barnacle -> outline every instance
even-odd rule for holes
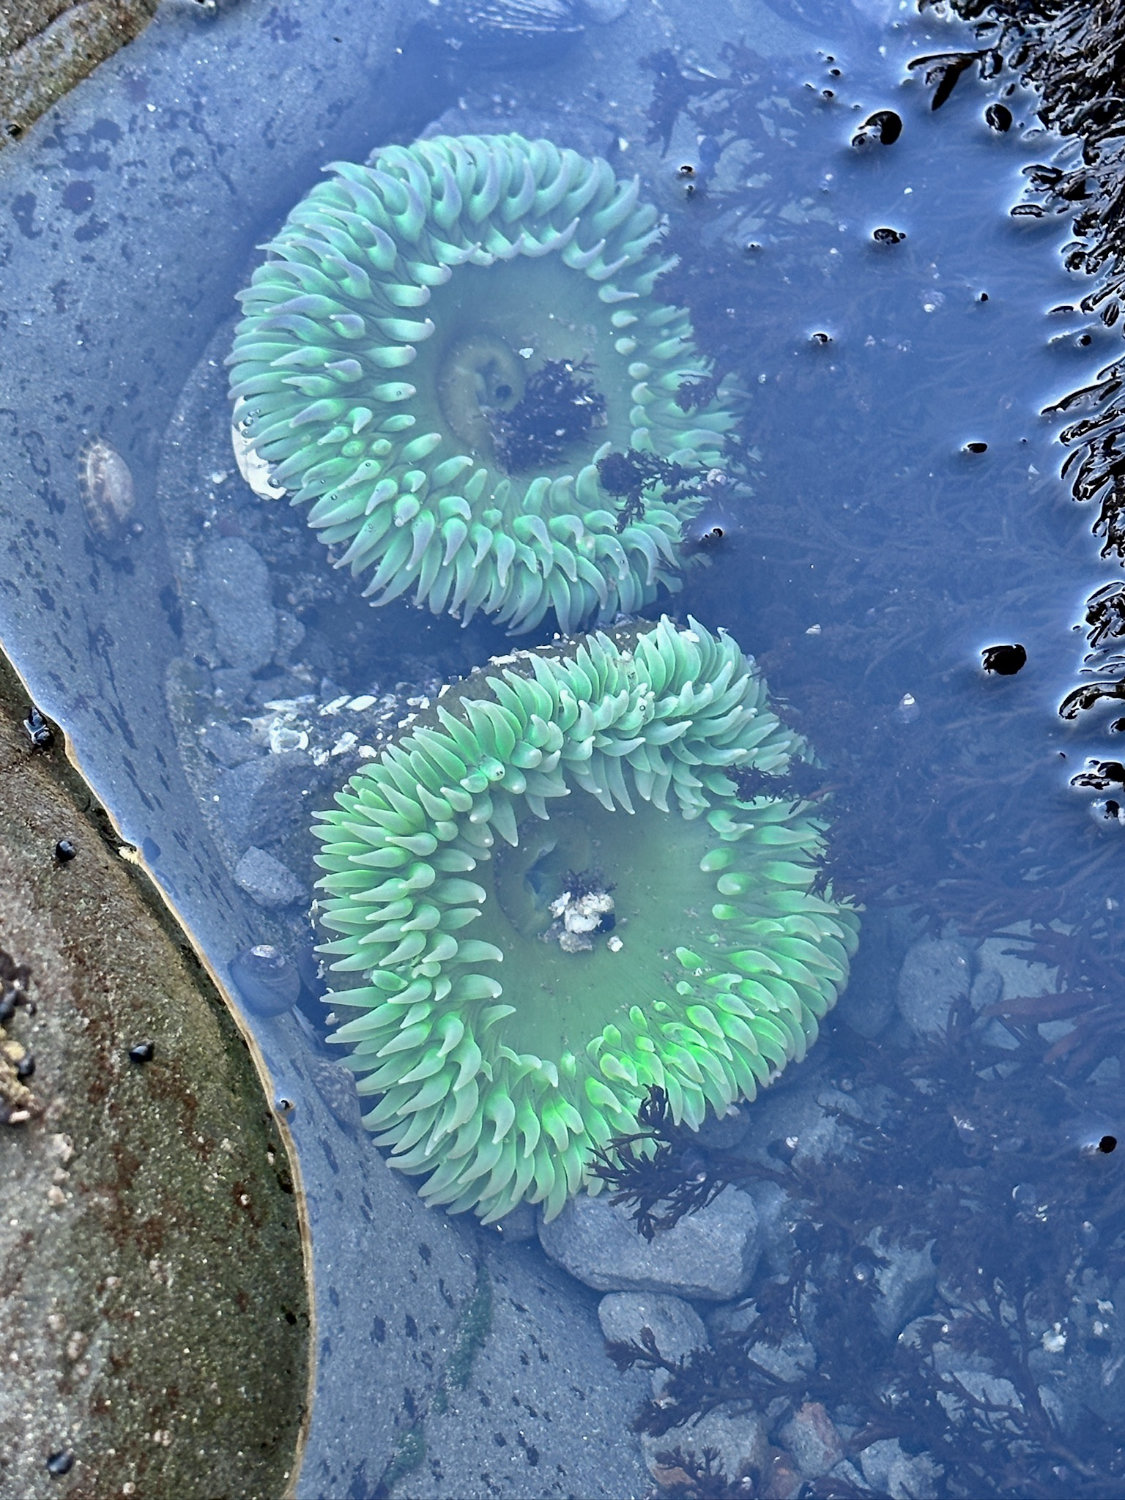
[[[444,137],[380,149],[367,165],[340,163],[292,211],[240,298],[243,310],[229,359],[236,431],[319,532],[379,603],[413,590],[418,604],[468,620],[480,609],[518,632],[533,629],[552,609],[563,632],[637,610],[679,579],[679,533],[694,511],[692,500],[665,501],[656,485],[641,512],[625,514],[599,483],[596,461],[612,451],[635,450],[709,468],[719,462],[731,416],[720,396],[688,414],[676,401],[682,386],[707,376],[686,313],[653,295],[658,276],[670,263],[660,255],[656,208],[640,201],[636,180],[619,180],[606,161],[516,136]]]
[[[673,1119],[694,1126],[770,1081],[791,1058],[801,1058],[845,982],[859,924],[854,910],[819,888],[822,824],[779,780],[806,747],[770,710],[761,676],[731,638],[663,620],[496,660],[456,686],[351,779],[319,822],[319,921],[331,938],[323,947],[340,986],[326,998],[342,1021],[331,1039],[349,1047],[361,1097],[376,1097],[364,1120],[396,1168],[428,1177],[419,1192],[429,1201],[495,1221],[523,1199],[543,1203],[549,1217],[589,1179],[593,1151],[633,1128],[651,1086],[665,1090]],[[749,766],[779,790],[742,801],[728,772]],[[572,944],[566,912],[574,903],[583,913]]]

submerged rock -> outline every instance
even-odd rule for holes
[[[727,1187],[705,1208],[684,1218],[649,1242],[640,1237],[626,1207],[612,1205],[605,1196],[594,1198],[582,1193],[569,1201],[556,1219],[540,1225],[539,1239],[548,1256],[589,1287],[602,1291],[662,1292],[693,1299],[721,1302],[738,1296],[748,1287],[760,1255],[759,1219],[752,1198],[737,1188]]]

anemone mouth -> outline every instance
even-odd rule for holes
[[[732,418],[720,396],[688,415],[675,401],[681,385],[708,378],[684,310],[658,302],[652,289],[668,262],[657,254],[657,211],[639,200],[636,181],[619,181],[605,161],[511,135],[435,139],[379,151],[366,166],[341,163],[294,209],[241,297],[243,312],[228,362],[243,435],[294,504],[309,504],[309,521],[356,576],[371,571],[365,592],[382,603],[413,589],[417,604],[469,620],[478,609],[507,623],[513,632],[532,629],[553,609],[562,631],[639,608],[679,582],[678,542],[692,503],[662,503],[658,491],[640,514],[628,513],[599,485],[596,462],[614,449],[634,449],[706,468],[717,465]]]
[[[362,977],[326,998],[354,1015],[332,1037],[349,1048],[361,1095],[378,1097],[364,1120],[399,1169],[428,1177],[419,1192],[429,1201],[495,1221],[525,1198],[552,1215],[587,1181],[592,1153],[616,1133],[632,1131],[650,1086],[666,1090],[674,1119],[692,1124],[754,1093],[808,1046],[846,979],[858,927],[856,912],[817,887],[824,836],[808,805],[769,795],[740,802],[728,771],[753,765],[768,775],[783,772],[805,746],[769,709],[761,677],[728,636],[659,624],[509,659],[446,693],[429,723],[417,724],[350,781],[321,821],[320,922],[334,937],[322,947],[337,973]]]

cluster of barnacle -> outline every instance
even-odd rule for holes
[[[19,964],[4,950],[0,948],[0,1125],[17,1125],[25,1123],[39,1113],[41,1108],[27,1082],[35,1072],[34,1059],[18,1041],[8,1035],[7,1027],[20,1007],[34,1014],[34,1003],[29,997],[30,972],[27,965]]]

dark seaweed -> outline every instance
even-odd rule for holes
[[[770,1410],[776,1422],[808,1401],[820,1402],[849,1433],[845,1453],[854,1458],[873,1442],[898,1437],[908,1452],[928,1452],[944,1469],[943,1494],[1112,1497],[1122,1492],[1125,1446],[1108,1424],[1088,1410],[1068,1419],[1065,1433],[1041,1389],[1044,1330],[1066,1324],[1077,1289],[1111,1275],[1125,1237],[1125,1180],[1097,1145],[1044,1148],[1039,1093],[1052,1048],[1038,1033],[1042,1019],[1063,1013],[1064,996],[999,1003],[977,1021],[966,1003],[954,1008],[946,1031],[931,1042],[910,1048],[856,1046],[849,1108],[835,1110],[847,1145],[822,1162],[800,1159],[784,1141],[774,1144],[771,1164],[699,1145],[682,1190],[690,1195],[693,1182],[775,1183],[787,1193],[792,1245],[787,1272],[756,1286],[741,1330],[716,1332],[710,1347],[676,1359],[662,1355],[650,1331],[609,1348],[618,1365],[665,1372],[660,1393],[637,1414],[636,1429],[659,1437],[720,1407],[731,1413]],[[900,1338],[881,1331],[875,1311],[879,1279],[898,1247],[929,1248],[937,1263],[937,1291],[932,1308]],[[611,1181],[642,1207],[657,1186],[677,1202],[671,1165],[654,1175],[652,1162],[627,1152]],[[783,1379],[769,1367],[769,1354],[797,1332],[821,1352],[816,1367]],[[682,1139],[659,1098],[651,1099],[650,1136],[671,1150]],[[972,1390],[957,1375],[958,1368],[984,1369],[1009,1385]],[[1081,1036],[1105,1043],[1107,1034],[1068,997]]]
[[[699,1454],[684,1451],[677,1446],[670,1450],[658,1451],[654,1457],[660,1470],[660,1495],[675,1500],[735,1500],[758,1493],[755,1475],[733,1479],[728,1478],[722,1467],[718,1450],[705,1446]]]
[[[664,1089],[652,1087],[638,1111],[639,1131],[614,1136],[606,1147],[595,1150],[591,1173],[609,1185],[612,1191],[611,1203],[632,1206],[632,1218],[641,1236],[651,1243],[658,1231],[670,1229],[684,1216],[706,1207],[732,1179],[725,1171],[721,1152],[701,1153],[695,1132],[673,1121]]]
[[[966,72],[975,68],[981,79],[988,80],[996,76],[1004,66],[1001,54],[996,48],[989,47],[967,52],[951,52],[921,56],[908,63],[908,69],[925,68],[924,81],[927,87],[932,87],[931,110],[937,110],[949,99],[958,82]]]
[[[708,474],[701,466],[679,464],[652,452],[630,449],[610,452],[597,462],[597,469],[600,485],[607,493],[620,501],[616,528],[621,532],[630,522],[642,519],[646,502],[658,485],[662,504],[671,506],[686,500],[698,498],[708,492]]]
[[[591,367],[587,361],[549,360],[529,376],[522,398],[509,409],[498,408],[488,411],[489,427],[501,462],[510,473],[520,473],[558,463],[572,445],[583,442],[593,430],[606,424],[606,400],[589,377]]]

